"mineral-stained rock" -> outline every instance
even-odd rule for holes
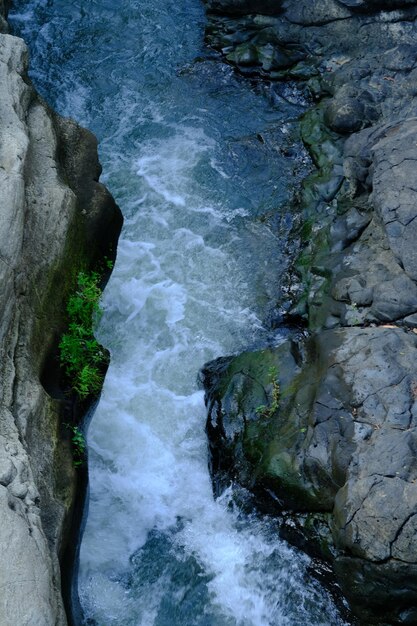
[[[111,256],[121,225],[120,214],[110,195],[97,180],[100,172],[94,137],[71,121],[57,117],[36,94],[27,77],[27,50],[22,40],[8,35],[0,35],[0,306],[0,371],[1,387],[0,412],[0,624],[7,626],[60,626],[67,623],[61,595],[60,561],[68,547],[68,540],[77,488],[77,473],[73,466],[68,433],[62,424],[65,411],[72,410],[58,389],[55,397],[50,396],[40,382],[45,368],[59,368],[58,363],[50,360],[51,350],[63,329],[65,301],[82,264],[89,267],[105,252]]]

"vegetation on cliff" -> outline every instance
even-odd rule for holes
[[[101,391],[105,370],[109,360],[108,353],[97,341],[93,333],[93,325],[100,313],[99,300],[101,295],[100,282],[100,275],[96,272],[87,272],[81,271],[77,278],[77,290],[68,298],[67,311],[69,320],[68,331],[64,333],[59,345],[60,353],[60,362],[69,381],[71,388],[82,401],[90,395],[97,394]]]

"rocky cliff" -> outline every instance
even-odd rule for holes
[[[364,624],[417,624],[417,96],[417,3],[412,1],[343,0],[262,2],[247,0],[207,0],[209,20],[206,40],[249,79],[273,81],[278,98],[285,95],[284,84],[302,92],[311,106],[300,122],[304,141],[315,167],[300,191],[294,211],[301,222],[295,234],[301,246],[288,280],[289,292],[298,294],[285,302],[285,319],[300,322],[300,331],[277,347],[211,363],[205,369],[212,471],[217,490],[233,479],[254,493],[261,508],[282,515],[282,534],[329,563],[354,613]]]
[[[73,465],[69,431],[62,423],[80,419],[81,413],[59,383],[56,346],[65,326],[65,304],[80,268],[93,268],[101,257],[113,257],[121,223],[120,213],[109,193],[98,181],[100,170],[94,136],[68,119],[59,118],[37,95],[27,76],[28,53],[23,41],[7,34],[0,34],[0,282],[2,295],[0,302],[0,376],[1,380],[0,427],[0,550],[2,557],[0,572],[0,625],[5,626],[43,626],[68,624],[61,592],[62,564],[72,552],[70,542],[71,528],[80,521],[73,516],[85,477]],[[8,27],[3,19],[3,32]]]

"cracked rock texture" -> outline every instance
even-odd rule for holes
[[[235,69],[252,79],[272,81],[278,98],[286,94],[286,85],[310,99],[310,106],[300,121],[303,139],[315,166],[298,195],[299,228],[295,234],[301,244],[288,281],[288,295],[283,307],[287,319],[302,320],[305,328],[275,348],[217,360],[204,368],[212,474],[217,492],[234,480],[253,492],[261,509],[283,516],[282,534],[331,564],[336,579],[361,624],[417,624],[417,98],[417,2],[410,0],[285,0],[257,9],[252,3],[208,0],[207,40]]]
[[[27,48],[21,39],[2,33],[0,39],[0,310],[0,540],[0,625],[5,626],[64,626],[67,622],[61,592],[61,563],[68,546],[78,482],[77,472],[73,467],[69,435],[62,422],[71,420],[71,408],[60,390],[52,397],[40,383],[45,369],[58,369],[58,364],[50,356],[64,325],[65,301],[82,264],[90,266],[115,245],[121,225],[121,217],[110,195],[98,181],[100,171],[94,137],[71,121],[56,116],[36,94],[27,77]]]

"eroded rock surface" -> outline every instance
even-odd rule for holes
[[[55,398],[48,394],[40,382],[45,368],[58,369],[56,361],[48,362],[53,347],[63,330],[66,299],[81,265],[90,266],[104,253],[111,255],[121,227],[121,216],[110,195],[98,181],[100,171],[94,137],[71,121],[57,117],[37,95],[27,77],[27,49],[22,40],[4,33],[0,38],[0,283],[0,375],[1,381],[0,420],[0,625],[5,626],[61,626],[67,623],[61,593],[61,561],[67,549],[78,479],[73,464],[68,430],[62,425],[72,408],[58,388]]]
[[[415,89],[417,54],[417,3],[412,1],[328,0],[319,3],[288,0],[278,4],[275,14],[253,13],[237,16],[210,13],[206,40],[244,75],[275,82],[278,98],[287,82],[311,98],[311,106],[301,121],[303,138],[316,168],[305,181],[298,198],[300,251],[289,278],[288,293],[299,292],[283,304],[287,317],[304,320],[306,330],[275,348],[213,362],[204,369],[208,408],[207,426],[215,488],[220,490],[233,479],[252,491],[262,509],[284,515],[282,534],[332,563],[336,578],[362,624],[417,624],[417,487],[416,410],[417,386],[417,93]]]

